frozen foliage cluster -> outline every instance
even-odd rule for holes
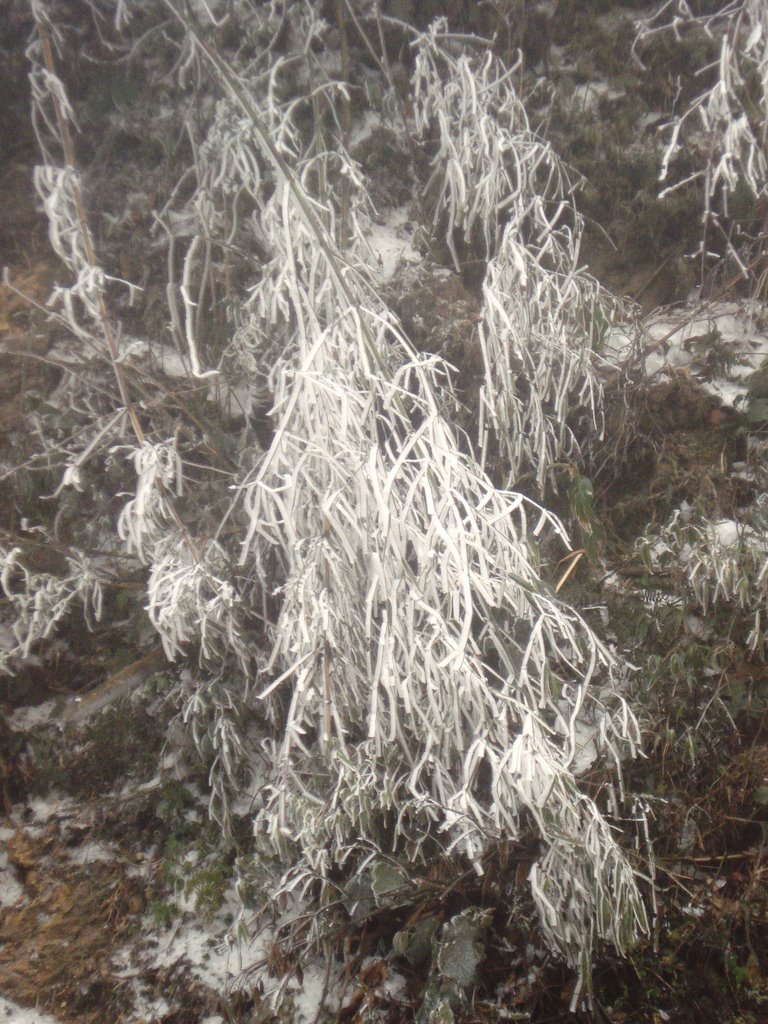
[[[573,429],[577,419],[584,432],[599,436],[601,429],[601,391],[594,351],[611,319],[619,312],[619,306],[578,264],[583,225],[573,199],[573,186],[557,154],[531,129],[524,107],[514,88],[515,68],[506,69],[489,54],[478,59],[438,44],[444,24],[437,21],[419,44],[413,84],[415,126],[423,137],[438,136],[427,193],[433,201],[435,227],[445,231],[446,241],[458,269],[457,239],[478,248],[488,265],[483,284],[483,322],[477,326],[484,365],[478,439],[484,463],[490,439],[501,452],[512,482],[523,473],[532,474],[539,489],[552,480],[552,465],[578,451]]]
[[[755,199],[765,197],[768,184],[768,9],[763,0],[740,0],[720,5],[710,14],[696,14],[685,0],[673,0],[662,6],[653,18],[641,24],[639,41],[661,32],[673,32],[679,43],[692,32],[702,32],[719,46],[719,55],[713,67],[699,69],[714,77],[714,84],[700,94],[673,122],[663,158],[660,176],[662,182],[668,180],[674,159],[683,152],[696,153],[692,175],[669,186],[667,192],[693,181],[699,181],[703,189],[705,222],[712,216],[712,201],[718,195],[722,197],[724,216],[729,216],[729,202],[739,188],[745,188]]]
[[[0,673],[12,674],[38,651],[40,642],[51,638],[64,617],[73,611],[81,612],[90,626],[101,617],[103,596],[101,579],[91,561],[80,552],[71,549],[66,560],[67,573],[60,575],[32,571],[23,563],[21,548],[7,548],[0,545],[0,584],[6,600],[5,617],[8,623],[0,644]]]
[[[672,34],[680,46],[697,33],[716,45],[719,54],[712,66],[699,68],[699,74],[712,82],[674,120],[662,159],[660,181],[669,181],[676,158],[684,154],[694,164],[690,175],[668,186],[661,195],[695,182],[702,188],[704,232],[714,222],[728,235],[733,230],[728,218],[734,214],[734,198],[748,196],[754,211],[762,217],[768,192],[768,6],[761,0],[740,0],[716,6],[710,13],[696,13],[685,0],[671,0],[640,26],[639,44],[659,33]],[[728,605],[753,618],[748,637],[748,648],[765,653],[765,602],[768,591],[768,538],[762,495],[740,521],[707,519],[691,508],[679,509],[658,535],[645,537],[639,544],[649,566],[676,574],[701,612]],[[755,446],[753,464],[759,491],[764,485],[764,446]],[[747,278],[750,273],[728,236],[726,249]],[[758,264],[764,255],[763,239],[758,237]],[[720,215],[712,207],[717,197],[721,200]],[[764,275],[756,291],[764,289]]]
[[[40,33],[29,49],[31,87],[33,102],[33,122],[44,162],[35,169],[34,182],[48,218],[50,243],[75,282],[69,287],[56,287],[48,302],[76,337],[97,347],[112,343],[114,355],[114,336],[105,339],[104,274],[94,261],[92,240],[85,221],[80,178],[73,164],[70,130],[74,128],[74,115],[63,85],[45,58],[61,40],[42,3],[33,2],[32,9]],[[103,574],[80,551],[70,547],[66,561],[68,570],[64,575],[31,570],[25,563],[22,550],[16,546],[0,545],[1,583],[7,602],[3,615],[12,641],[4,643],[0,652],[0,671],[11,672],[36,652],[39,642],[51,637],[60,621],[74,608],[82,608],[89,624],[101,615]],[[57,494],[65,487],[81,488],[81,463],[88,447],[74,455],[66,465]],[[29,529],[45,541],[45,531],[33,524]],[[115,418],[110,416],[109,426],[115,428]]]
[[[132,464],[134,481],[114,525],[114,545],[147,568],[146,609],[170,659],[197,657],[195,680],[183,683],[183,716],[211,768],[216,813],[226,828],[234,789],[260,775],[251,797],[257,852],[272,873],[271,892],[333,901],[340,871],[353,872],[373,856],[396,856],[423,863],[440,850],[458,852],[479,871],[494,840],[538,836],[530,884],[544,936],[587,980],[595,942],[607,938],[621,951],[647,926],[635,876],[599,803],[579,785],[576,765],[585,729],[605,762],[612,812],[621,793],[620,760],[637,751],[638,725],[619,692],[623,669],[578,614],[555,595],[544,560],[569,542],[558,519],[530,497],[494,486],[483,466],[491,433],[510,481],[530,472],[541,494],[556,462],[575,452],[574,414],[600,429],[600,388],[593,361],[595,343],[613,309],[577,264],[581,227],[564,170],[551,150],[532,133],[511,78],[491,57],[468,55],[438,27],[415,39],[411,132],[438,140],[427,195],[449,246],[479,244],[488,263],[480,335],[485,371],[479,455],[472,454],[450,419],[456,403],[450,370],[437,356],[417,352],[380,296],[365,230],[372,206],[363,174],[344,145],[346,89],[327,75],[318,43],[328,29],[313,3],[248,7],[248,57],[221,57],[207,34],[212,12],[198,22],[167,5],[181,31],[175,72],[220,94],[203,126],[186,124],[195,158],[157,222],[167,247],[169,319],[196,386],[215,388],[234,369],[245,414],[271,406],[265,449],[246,428],[232,462],[215,468],[227,485],[213,486],[177,433],[146,430],[133,414],[134,442],[114,433],[110,458]],[[107,349],[125,408],[132,410],[93,246],[67,141],[71,116],[62,85],[34,45],[31,52],[45,163],[36,178],[51,224],[51,239],[77,282],[60,305],[72,331]],[[46,585],[26,574],[25,599],[15,589],[21,645],[40,637],[35,601],[57,616],[91,578],[45,601]],[[217,348],[202,312],[234,254],[245,254],[227,298],[230,336]],[[241,724],[244,710],[257,725],[259,749]],[[38,1],[42,40],[55,38]],[[288,55],[271,53],[278,37],[291,41]],[[120,29],[131,6],[120,5]]]
[[[248,635],[254,620],[232,580],[231,557],[210,533],[217,502],[210,486],[194,488],[176,438],[146,437],[128,381],[129,353],[108,313],[107,285],[112,280],[100,267],[89,222],[82,176],[75,165],[73,135],[76,125],[63,83],[55,72],[53,55],[63,53],[64,42],[44,3],[33,4],[38,34],[29,47],[33,101],[33,121],[44,162],[35,171],[35,184],[48,217],[51,244],[74,280],[72,287],[57,286],[48,301],[63,323],[85,346],[83,364],[99,383],[83,395],[76,378],[65,384],[60,400],[92,420],[63,446],[66,462],[56,496],[69,487],[83,493],[98,472],[87,465],[102,458],[106,448],[112,467],[128,462],[135,469],[135,495],[126,502],[116,521],[108,524],[96,513],[88,542],[108,556],[132,556],[149,569],[145,608],[170,660],[194,647],[207,671],[207,700],[201,704],[197,687],[191,687],[183,716],[211,764],[212,808],[229,828],[228,804],[236,778],[241,781],[246,754],[236,724],[259,651]],[[25,572],[20,582],[18,551],[3,552],[6,560],[5,589],[13,588],[12,629],[27,653],[35,641],[48,637],[66,610],[79,603],[89,618],[100,609],[100,587],[113,575],[103,567],[106,557],[86,563],[70,577]],[[201,375],[197,354],[195,306],[205,298],[199,287],[192,299],[191,273],[201,239],[207,239],[207,254],[210,261],[209,235],[220,226],[203,218],[211,210],[203,189],[197,204],[199,230],[186,253],[182,283],[178,286],[186,316],[184,335],[193,374]],[[109,378],[100,373],[109,366],[121,400],[119,412],[98,416],[92,395],[108,395]],[[185,523],[177,507],[199,504],[194,529]],[[168,290],[170,319],[175,323],[177,284],[170,275]],[[126,425],[133,429],[134,445],[125,445]]]
[[[77,126],[64,86],[54,71],[53,54],[63,43],[56,26],[48,17],[46,6],[41,0],[33,0],[31,7],[38,29],[38,36],[30,45],[27,55],[31,64],[32,122],[44,162],[35,168],[34,183],[48,218],[50,245],[74,279],[70,287],[56,286],[49,300],[49,305],[60,312],[68,328],[83,341],[104,349],[115,365],[115,372],[124,402],[129,407],[123,376],[119,366],[119,347],[107,315],[105,300],[107,276],[97,262],[91,232],[87,221],[81,176],[76,166],[72,138]]]
[[[257,835],[284,862],[296,861],[281,884],[305,889],[375,847],[403,849],[416,860],[440,832],[445,846],[459,849],[478,865],[489,838],[519,835],[524,822],[533,819],[547,851],[532,873],[533,891],[549,941],[586,972],[593,936],[610,937],[620,949],[644,919],[631,871],[595,804],[579,791],[573,772],[577,720],[594,713],[604,749],[615,759],[638,738],[631,714],[617,697],[604,707],[597,697],[613,669],[610,656],[577,615],[552,597],[539,575],[535,541],[544,532],[562,534],[556,519],[521,495],[495,490],[474,460],[462,454],[439,397],[447,382],[440,360],[415,353],[377,297],[373,273],[335,247],[333,212],[315,196],[309,206],[301,154],[291,170],[265,145],[279,176],[259,218],[271,257],[249,300],[285,342],[275,373],[275,433],[271,446],[240,490],[248,521],[239,562],[273,593],[277,576],[280,605],[261,698],[280,701],[281,734],[270,742],[271,773],[256,823]],[[358,251],[358,221],[350,223],[351,253]]]
[[[719,609],[731,607],[737,609],[750,623],[747,643],[750,649],[764,652],[766,632],[765,606],[768,595],[768,522],[764,501],[759,501],[747,521],[739,522],[732,520],[709,521],[688,507],[678,510],[660,532],[641,540],[640,547],[645,561],[652,572],[671,573],[684,582],[692,604],[705,615]]]

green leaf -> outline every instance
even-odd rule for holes
[[[577,475],[572,482],[568,492],[569,501],[573,512],[582,524],[589,523],[594,515],[594,491],[592,482],[588,477]]]
[[[650,545],[646,543],[642,543],[640,546],[640,554],[644,565],[650,575],[654,574],[654,568],[650,549]]]

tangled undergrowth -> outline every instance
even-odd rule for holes
[[[755,225],[766,193],[763,7],[745,2],[698,20],[684,10],[670,30],[656,16],[636,35],[637,76],[689,35],[721,49],[719,78],[707,93],[687,97],[666,149],[654,147],[665,176],[698,115],[709,147],[654,206],[652,181],[643,181],[656,218],[669,215],[671,188],[690,206],[703,179],[706,247],[699,253],[700,297],[739,299],[744,343],[723,340],[716,306],[660,330],[583,267],[605,259],[594,222],[584,224],[580,194],[594,217],[600,205],[578,172],[585,145],[568,148],[570,167],[546,138],[560,139],[574,113],[566,59],[548,91],[530,66],[545,32],[558,32],[558,15],[536,8],[537,32],[521,30],[515,5],[496,5],[481,38],[470,12],[419,24],[371,3],[91,4],[33,0],[27,29],[33,126],[40,154],[34,181],[59,263],[44,302],[49,321],[44,361],[60,375],[51,388],[27,394],[4,451],[9,512],[2,529],[3,648],[0,665],[14,679],[45,678],[56,658],[89,650],[107,681],[71,700],[64,748],[88,765],[101,721],[168,659],[161,686],[149,695],[161,721],[169,721],[163,764],[186,767],[206,796],[213,830],[174,812],[166,793],[152,812],[169,883],[208,913],[235,891],[232,930],[242,941],[270,929],[269,952],[240,975],[238,1019],[291,1019],[305,965],[325,965],[317,1019],[552,1020],[559,1012],[599,1015],[618,1022],[661,1011],[680,1020],[704,1020],[715,983],[695,998],[698,1016],[680,1017],[680,950],[691,956],[720,934],[718,983],[737,996],[739,1013],[763,1003],[763,964],[752,944],[766,898],[761,885],[765,592],[764,448],[758,373],[735,405],[703,385],[715,378],[735,382],[755,363],[765,260]],[[44,734],[15,741],[18,764],[7,766],[6,803],[47,785],[74,785]],[[711,824],[725,793],[732,804],[733,830]],[[159,897],[152,904],[157,926],[172,926],[174,909]],[[136,727],[159,768],[156,729]],[[740,285],[722,294],[723,266],[738,269]],[[109,665],[100,637],[126,651]],[[622,204],[605,204],[607,228]]]

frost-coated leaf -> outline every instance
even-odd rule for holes
[[[436,987],[428,987],[424,992],[417,1019],[417,1024],[454,1024],[455,1016],[451,1004],[451,997]]]
[[[414,966],[419,966],[431,958],[433,949],[433,939],[440,926],[440,921],[436,916],[423,918],[413,925],[408,926],[395,934],[392,945],[395,955],[404,957]]]
[[[373,866],[371,873],[372,877],[371,886],[374,895],[378,903],[387,902],[387,897],[391,897],[408,886],[408,878],[401,869],[386,861],[378,861]]]
[[[484,960],[486,955],[482,938],[492,916],[490,912],[469,908],[447,922],[437,945],[436,966],[440,976],[446,981],[454,982],[459,989],[466,989],[475,983],[478,965]]]

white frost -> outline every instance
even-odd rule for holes
[[[674,314],[654,315],[643,324],[647,336],[644,369],[649,377],[662,376],[676,370],[685,369],[698,379],[705,389],[719,398],[723,404],[733,406],[744,402],[750,376],[768,357],[768,333],[758,328],[754,320],[753,308],[748,301],[716,303],[703,309],[700,303],[692,302]],[[713,341],[730,362],[728,369],[712,377],[703,371],[708,346],[695,340],[711,332],[718,332]],[[630,355],[632,342],[628,334],[619,329],[610,333],[606,343],[606,354],[619,362]]]
[[[0,995],[0,1022],[8,1022],[8,1024],[57,1024],[56,1019],[48,1015],[39,1012],[33,1009],[26,1009],[19,1006],[10,1000]]]
[[[384,284],[391,279],[399,263],[403,261],[420,261],[421,258],[413,246],[413,229],[409,223],[409,212],[405,206],[393,209],[384,224],[372,224],[366,240],[379,266],[379,280]]]

